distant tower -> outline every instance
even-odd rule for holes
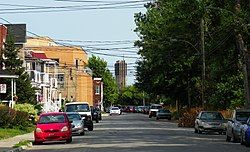
[[[120,90],[126,86],[126,82],[127,68],[127,63],[125,63],[125,60],[118,60],[117,62],[116,60],[115,67],[115,71],[116,81],[118,85],[119,89]]]

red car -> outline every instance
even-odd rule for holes
[[[66,143],[71,143],[72,141],[72,131],[71,125],[72,121],[69,120],[65,112],[52,112],[51,113],[47,113],[41,114],[38,121],[34,132],[35,144],[41,144],[42,142],[49,141],[66,141]]]

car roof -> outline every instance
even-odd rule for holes
[[[67,114],[64,112],[47,112],[49,113],[44,113],[40,114],[40,116],[47,115],[54,115],[63,114]]]
[[[151,106],[163,106],[160,104],[151,104]]]
[[[89,106],[89,103],[87,102],[69,102],[71,103],[67,103],[64,105],[68,105],[79,104],[88,104]]]
[[[66,114],[76,114],[81,115],[77,112],[66,112]]]

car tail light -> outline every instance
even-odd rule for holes
[[[39,128],[36,128],[35,132],[40,133],[43,131]]]
[[[68,127],[66,126],[64,126],[61,130],[61,132],[65,132],[68,131]]]

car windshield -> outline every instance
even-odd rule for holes
[[[164,113],[170,113],[170,111],[166,109],[159,109],[159,111],[157,112]]]
[[[161,109],[163,107],[161,106],[151,106],[151,109]]]
[[[71,105],[66,105],[66,112],[86,112],[90,111],[89,106],[88,104],[73,104]]]
[[[67,114],[67,117],[68,115],[69,120],[74,121],[81,120],[81,118],[79,114]]]
[[[222,117],[221,113],[215,112],[203,112],[201,115],[200,119],[203,120],[223,120],[223,115]]]
[[[119,108],[118,107],[114,107],[110,110],[119,110]]]
[[[44,115],[40,116],[40,118],[38,122],[38,124],[42,124],[57,123],[64,123],[65,122],[65,118],[64,115],[60,114],[56,115]]]
[[[243,122],[247,122],[247,121],[250,116],[250,112],[237,112],[236,115],[236,120],[239,121]]]

